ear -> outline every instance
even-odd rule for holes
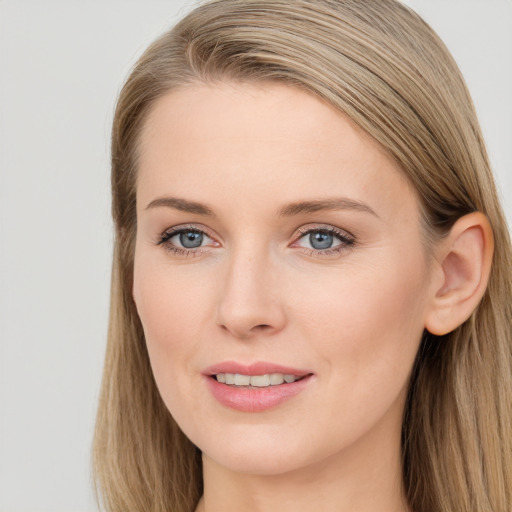
[[[434,273],[433,292],[425,323],[425,328],[434,335],[443,335],[449,333],[466,321],[479,303],[486,289],[490,272],[494,248],[494,240],[491,226],[486,216],[480,212],[474,212],[461,218],[455,223],[447,236],[441,240],[436,250],[435,264],[437,269]]]

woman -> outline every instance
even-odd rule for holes
[[[95,473],[107,510],[208,511],[228,508],[249,510],[290,509],[409,511],[507,511],[512,504],[510,242],[472,103],[456,65],[433,31],[413,12],[396,1],[219,0],[201,5],[149,48],[136,65],[119,98],[113,127],[112,160],[113,213],[116,229],[109,341],[95,439]]]

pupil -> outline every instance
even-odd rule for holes
[[[180,241],[181,245],[185,248],[196,248],[202,245],[203,237],[202,233],[192,232],[186,232],[180,234]]]
[[[315,249],[321,250],[330,248],[333,243],[333,235],[329,233],[323,232],[316,232],[310,234],[310,242],[311,246]]]

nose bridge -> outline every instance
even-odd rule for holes
[[[274,332],[282,328],[284,321],[284,317],[276,287],[278,280],[278,271],[269,251],[261,242],[246,240],[234,245],[228,256],[219,299],[218,310],[218,323],[237,337],[245,338],[256,332]]]

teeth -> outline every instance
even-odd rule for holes
[[[264,387],[283,384],[284,383],[292,383],[299,379],[296,375],[276,373],[254,376],[240,374],[224,373],[220,373],[215,376],[218,382],[230,385],[241,386]]]
[[[266,387],[270,386],[271,382],[271,379],[269,374],[265,374],[267,375],[257,376],[251,376],[250,379],[250,383],[252,386],[259,387]]]
[[[247,375],[235,374],[234,379],[234,384],[237,386],[247,386],[251,384],[251,377]]]
[[[284,374],[274,373],[270,375],[270,384],[273,385],[278,385],[283,383],[284,381]]]

